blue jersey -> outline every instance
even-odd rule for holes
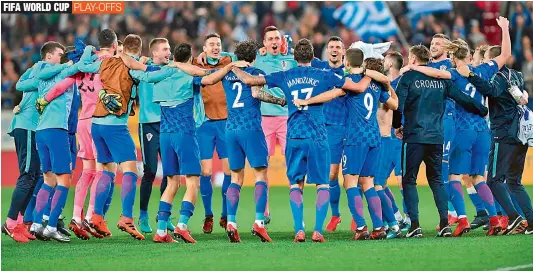
[[[377,117],[378,101],[383,103],[387,101],[390,97],[389,93],[384,90],[381,84],[372,81],[368,87],[363,93],[347,92],[346,105],[348,113],[346,132],[346,138],[345,145],[355,145],[372,147],[376,147],[380,145],[380,132]],[[355,82],[359,82],[364,76],[360,74],[351,74],[346,76],[350,78]]]
[[[428,66],[436,69],[443,70],[449,70],[453,67],[452,63],[450,59],[446,59],[436,62],[430,62],[426,65]],[[455,110],[455,101],[449,98],[447,98],[446,103],[445,114],[453,114]]]
[[[479,115],[467,111],[459,105],[456,105],[456,130],[459,131],[465,130],[482,131],[488,131],[488,124],[485,118]],[[457,88],[458,88],[465,94],[473,98],[482,104],[485,104],[485,97],[479,93],[475,87],[470,83],[468,79],[460,75],[455,69],[451,69],[450,72],[452,76],[452,80]],[[476,67],[470,66],[471,71],[483,79],[489,81],[492,77],[492,76],[498,72],[498,64],[493,60],[488,63],[484,63]]]
[[[261,120],[261,101],[252,97],[252,92],[251,87],[243,83],[237,77],[232,71],[224,77],[222,82],[225,93],[228,112],[228,116],[226,124],[226,130],[247,130],[262,131]],[[265,72],[259,69],[252,67],[248,67],[243,69],[243,70],[252,75],[265,75]]]
[[[68,133],[71,134],[76,134],[77,130],[78,119],[79,109],[81,104],[80,95],[78,90],[76,84],[71,85],[73,96],[71,107],[71,108],[68,120]]]
[[[294,139],[312,139],[316,141],[323,141],[327,140],[327,134],[325,126],[325,118],[323,113],[322,104],[317,104],[306,106],[300,110],[292,103],[295,98],[304,100],[318,95],[326,91],[336,87],[342,87],[346,79],[334,73],[324,71],[311,67],[300,66],[284,72],[276,72],[264,77],[269,87],[277,87],[282,90],[287,100],[289,115],[287,126],[287,138]]]
[[[323,109],[325,117],[326,124],[333,125],[345,125],[346,115],[345,96],[334,99],[324,104]],[[344,64],[337,68],[334,68],[330,66],[328,61],[322,61],[315,58],[311,63],[313,67],[326,71],[333,72],[336,74],[343,76],[344,74]]]
[[[181,100],[175,100],[170,96],[168,102],[160,101],[161,107],[161,114],[160,133],[182,133],[190,135],[195,135],[196,128],[195,123],[193,110],[194,104],[193,92],[199,92],[201,85],[201,77],[190,77],[190,84],[182,84],[178,90],[174,88],[174,92],[179,93],[183,93],[185,98]],[[154,89],[156,89],[160,83],[154,85]]]

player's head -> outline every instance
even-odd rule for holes
[[[298,41],[295,46],[294,51],[294,60],[302,64],[307,64],[311,62],[314,57],[314,49],[312,45],[310,40],[303,38]]]
[[[222,50],[221,40],[220,35],[216,33],[211,33],[213,34],[208,34],[205,38],[203,49],[203,50],[206,54],[208,57],[218,59]]]
[[[106,49],[110,51],[110,53],[114,54],[117,50],[118,44],[118,39],[116,34],[113,30],[109,29],[104,29],[99,33],[98,40],[99,45],[100,49]]]
[[[175,46],[173,53],[174,61],[182,63],[187,63],[191,61],[192,59],[192,47],[190,44],[186,43],[182,43]]]
[[[357,48],[351,48],[347,50],[346,49],[345,62],[345,66],[352,68],[358,68],[362,67],[364,59],[364,55],[363,51]]]
[[[399,53],[400,52],[394,51],[389,53],[385,56],[384,65],[384,71],[385,73],[389,73],[391,69],[398,71],[403,67],[403,56]]]
[[[49,42],[44,43],[40,50],[40,55],[42,60],[52,64],[56,64],[60,63],[61,59],[61,58],[65,52],[65,48],[61,43],[51,41]]]
[[[476,48],[473,55],[473,63],[471,63],[475,66],[477,66],[484,62],[484,56],[489,47],[488,45],[481,45]]]
[[[423,65],[428,63],[430,59],[430,51],[426,46],[422,45],[416,45],[409,48],[409,55],[408,60],[409,58],[409,64],[418,65]]]
[[[252,63],[254,62],[257,54],[257,43],[254,41],[249,41],[239,42],[236,46],[235,50],[234,52],[238,60],[242,60],[247,62]]]
[[[61,57],[60,63],[62,64],[66,63],[71,60],[68,57],[68,53],[69,53],[75,50],[75,47],[73,46],[69,46],[65,47],[65,49],[64,53]]]
[[[263,46],[266,47],[268,53],[275,55],[279,54],[282,42],[281,37],[282,39],[281,34],[277,27],[273,26],[267,26],[264,31],[264,35]]]
[[[336,64],[343,60],[342,59],[345,53],[345,49],[344,44],[341,38],[337,36],[333,36],[328,39],[326,50],[328,58],[328,61],[334,64]]]
[[[375,58],[368,58],[364,60],[364,67],[367,69],[369,69],[377,71],[381,73],[384,73],[384,65],[383,60]]]
[[[447,40],[443,46],[445,51],[447,51],[450,56],[453,66],[457,66],[457,61],[467,62],[469,61],[470,53],[470,49],[469,49],[467,44],[464,40],[458,39],[452,42],[448,41]]]
[[[155,38],[153,39],[152,39],[149,45],[149,50],[150,50],[153,62],[157,64],[168,64],[170,59],[171,51],[171,49],[168,40],[165,38]]]
[[[431,42],[430,48],[431,58],[434,60],[441,60],[441,58],[446,58],[446,53],[443,47],[443,46],[445,42],[450,40],[449,37],[443,34],[435,34],[432,39]],[[444,55],[445,57],[442,56]]]
[[[486,63],[495,58],[501,54],[501,46],[497,45],[496,46],[492,46],[487,49],[484,55],[484,62]]]
[[[124,53],[140,57],[141,56],[142,48],[142,41],[141,37],[135,34],[128,34],[124,39],[123,43],[124,49]]]
[[[123,48],[123,42],[119,40],[117,42],[117,53],[122,53],[123,51],[124,46]]]

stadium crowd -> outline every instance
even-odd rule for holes
[[[311,38],[316,55],[325,59],[325,45],[329,36],[338,35],[348,44],[360,40],[358,36],[335,19],[332,15],[341,2],[300,2],[296,1],[278,2],[164,2],[129,2],[123,15],[95,15],[87,16],[59,14],[2,15],[2,86],[2,108],[12,108],[23,96],[15,91],[15,84],[23,71],[39,60],[39,49],[46,40],[55,40],[64,44],[74,44],[75,39],[81,39],[90,44],[97,44],[97,36],[100,30],[107,28],[115,29],[121,40],[129,33],[139,33],[145,44],[155,37],[167,37],[172,47],[183,42],[190,42],[195,46],[194,51],[199,53],[205,35],[212,32],[220,33],[223,43],[223,50],[234,51],[235,42],[248,39],[261,40],[262,29],[269,25],[277,25],[295,40],[305,36]],[[453,12],[442,12],[424,16],[417,16],[414,20],[406,15],[408,11],[405,2],[389,2],[388,4],[409,44],[423,44],[428,46],[433,35],[437,33],[445,33],[454,39],[461,38],[470,43],[471,49],[483,44],[496,44],[499,40],[499,35],[486,35],[491,31],[497,31],[498,27],[493,25],[484,25],[483,15],[485,10],[498,11],[500,3],[478,2],[453,2],[454,8]],[[532,16],[533,10],[533,2],[517,2],[512,5],[510,18],[513,47],[513,56],[509,61],[509,66],[524,73],[528,91],[533,94],[533,50],[530,43],[533,38]],[[395,42],[390,50],[401,50],[401,42]],[[376,38],[364,42],[378,42]],[[143,54],[148,55],[148,49],[144,48]],[[398,40],[394,36],[388,40]]]

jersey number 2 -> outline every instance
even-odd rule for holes
[[[240,102],[239,101],[242,94],[242,84],[239,82],[235,82],[233,85],[232,89],[234,90],[237,89],[237,94],[236,99],[235,99],[232,107],[235,108],[240,108],[244,107],[244,103]]]
[[[293,95],[293,99],[299,99],[299,92],[303,93],[301,94],[306,94],[305,98],[304,99],[306,100],[311,98],[313,90],[313,88],[305,88],[301,90],[295,90],[290,93]],[[307,110],[308,108],[308,106],[303,106],[301,110]]]

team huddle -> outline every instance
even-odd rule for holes
[[[160,155],[163,174],[154,243],[196,242],[188,226],[200,192],[205,214],[202,232],[212,233],[214,221],[212,206],[212,159],[215,149],[223,167],[222,208],[219,223],[225,230],[230,242],[241,242],[236,218],[247,159],[255,178],[255,220],[251,223],[252,233],[263,242],[273,242],[266,227],[271,221],[268,205],[268,164],[278,141],[285,156],[290,190],[289,195],[295,234],[294,242],[305,242],[303,190],[305,183],[316,185],[315,224],[311,238],[313,242],[325,242],[323,230],[330,206],[332,215],[325,228],[327,232],[335,231],[341,220],[339,208],[341,192],[338,176],[342,172],[354,240],[421,237],[416,179],[421,161],[426,163],[428,179],[440,216],[437,232],[438,237],[460,236],[478,227],[486,227],[487,235],[533,233],[533,212],[530,199],[520,183],[527,147],[506,135],[514,113],[506,109],[528,103],[521,74],[504,67],[511,53],[508,20],[500,16],[498,23],[503,33],[501,46],[481,47],[472,52],[463,40],[451,41],[443,34],[433,36],[430,49],[420,44],[410,48],[407,66],[399,52],[387,52],[391,43],[367,44],[358,41],[347,48],[340,37],[329,38],[326,48],[328,60],[322,61],[314,57],[314,48],[307,38],[294,43],[274,26],[265,28],[263,46],[254,41],[238,42],[233,53],[222,52],[220,35],[212,33],[206,36],[202,54],[193,58],[191,44],[177,44],[172,53],[167,39],[155,38],[149,43],[150,58],[142,56],[142,38],[131,33],[121,43],[112,29],[101,30],[97,49],[80,41],[70,48],[56,42],[46,42],[41,49],[41,60],[23,74],[15,87],[24,94],[8,133],[15,138],[20,174],[2,231],[19,243],[37,239],[70,242],[71,232],[82,240],[112,237],[105,218],[113,197],[118,166],[122,172],[121,198],[122,214],[116,226],[137,240],[145,240],[144,234],[153,232],[149,222],[148,207]],[[140,187],[140,213],[136,225],[133,212],[138,180],[136,147],[127,126],[129,116],[139,113],[139,137],[144,171]],[[72,218],[67,227],[62,221],[77,157],[81,158],[83,171],[76,185]],[[184,176],[185,192],[180,206],[178,223],[174,225],[170,219],[176,194]],[[402,191],[403,215],[387,182],[393,170]],[[461,179],[478,213],[471,223],[467,218]],[[365,197],[372,224],[368,227],[363,214]],[[132,106],[137,99],[140,105],[137,113]],[[490,111],[490,128],[486,117]],[[84,206],[89,193],[89,205]]]

